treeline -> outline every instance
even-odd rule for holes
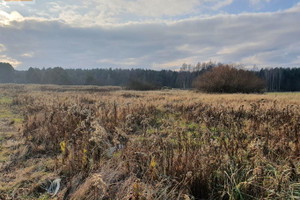
[[[300,68],[275,68],[271,69],[263,69],[256,73],[259,77],[266,81],[267,90],[271,92],[282,91],[300,91]]]
[[[190,88],[193,80],[202,72],[183,72],[179,73],[175,71],[165,70],[159,71],[139,69],[91,69],[87,70],[79,69],[65,69],[58,67],[54,68],[44,69],[35,69],[31,68],[27,71],[15,71],[14,82],[17,83],[50,84],[69,85],[93,85],[106,86],[110,85],[115,86],[122,86],[126,87],[137,83],[146,89],[156,89],[165,86],[172,88]]]
[[[163,70],[159,71],[144,69],[64,69],[60,67],[42,69],[34,68],[30,68],[26,71],[21,71],[15,70],[10,64],[4,63],[0,63],[0,83],[43,84],[74,85],[94,85],[105,86],[110,85],[114,86],[135,87],[131,89],[139,89],[143,90],[154,89],[158,89],[163,87],[187,89],[188,88],[192,88],[194,80],[200,75],[207,71],[208,71],[217,66],[221,66],[221,63],[207,62],[209,63],[199,63],[195,66],[191,65],[183,64],[179,71]],[[267,87],[267,91],[300,91],[300,68],[275,68],[273,69],[262,69],[254,73],[265,81]],[[139,88],[136,86],[142,86]]]
[[[147,90],[152,89],[159,89],[163,87],[188,89],[192,87],[192,81],[198,76],[214,66],[213,64],[209,65],[205,64],[204,67],[200,70],[192,72],[183,70],[179,71],[163,70],[159,71],[144,69],[64,69],[60,67],[43,69],[35,68],[30,68],[26,71],[20,71],[14,70],[10,65],[10,80],[6,79],[2,82],[10,83],[33,84],[47,84],[70,85],[90,85],[109,86],[107,85],[129,87],[133,89]],[[0,63],[0,68],[7,68],[6,63],[5,65]]]

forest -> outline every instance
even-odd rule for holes
[[[114,69],[110,68],[88,69],[64,69],[60,67],[48,68],[30,68],[24,71],[15,70],[9,63],[0,63],[0,83],[36,84],[78,85],[116,86],[128,87],[138,85],[142,88],[132,88],[134,89],[148,90],[153,89],[160,89],[164,87],[185,89],[192,88],[194,80],[200,75],[207,71],[208,71],[215,67],[223,65],[221,63],[205,62],[203,63],[199,63],[195,66],[191,65],[183,64],[179,71],[164,70],[158,71],[146,69]],[[259,70],[252,70],[256,75],[265,81],[266,85],[266,90],[269,92],[292,91],[300,91],[300,68],[281,68],[263,68]],[[237,68],[241,68],[241,65],[232,65]]]

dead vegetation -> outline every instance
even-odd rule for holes
[[[12,103],[23,108],[24,124],[22,135],[27,154],[22,163],[42,158],[51,163],[44,171],[48,174],[47,178],[61,177],[62,187],[56,198],[61,199],[236,199],[300,199],[300,164],[299,160],[300,144],[300,95],[296,94],[276,95],[278,94],[258,95],[234,94],[214,95],[175,90],[143,92],[110,90],[98,93],[66,91],[68,92],[39,91],[24,87],[17,94],[8,87],[3,91],[16,94]],[[24,192],[31,198],[43,198],[47,196],[46,191],[41,188],[46,180],[38,180],[37,184]],[[23,184],[23,188],[29,187]]]

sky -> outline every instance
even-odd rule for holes
[[[0,62],[10,62],[16,69],[25,70],[31,67],[45,68],[58,66],[66,68],[143,68],[159,70],[164,69],[177,70],[183,63],[192,64],[209,61],[225,63],[240,63],[246,66],[269,67],[300,67],[300,0],[75,0],[34,0],[30,2],[8,2],[4,0],[0,0]]]

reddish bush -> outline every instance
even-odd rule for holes
[[[208,71],[201,75],[197,77],[193,83],[194,87],[202,91],[212,93],[259,93],[264,91],[265,87],[265,82],[254,74],[253,72],[248,71],[234,68],[228,65],[224,65],[222,66],[216,67],[209,71]]]

